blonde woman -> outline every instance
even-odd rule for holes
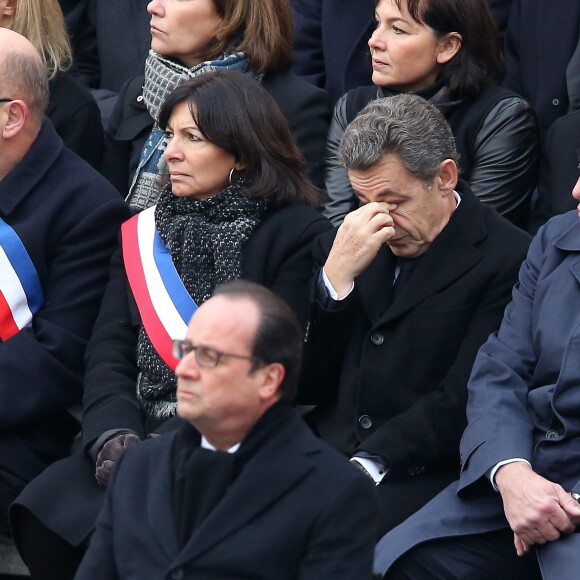
[[[50,99],[47,115],[65,144],[100,171],[103,143],[103,131],[98,108],[90,92],[68,73],[73,61],[72,51],[61,8],[57,0],[5,0],[0,3],[0,27],[11,29],[28,38],[41,55],[46,65],[50,83]]]

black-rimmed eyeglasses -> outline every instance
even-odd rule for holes
[[[215,368],[220,362],[223,357],[239,358],[257,362],[262,362],[258,357],[226,353],[204,345],[194,345],[188,340],[182,340],[176,339],[172,341],[173,351],[173,356],[178,359],[182,359],[192,352],[195,352],[196,361],[199,366],[206,368]]]
[[[12,102],[16,99],[4,98],[0,98],[0,103]]]

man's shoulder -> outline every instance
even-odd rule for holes
[[[461,199],[458,215],[463,232],[473,237],[474,244],[482,248],[495,248],[503,254],[508,250],[513,254],[517,253],[525,255],[532,238],[530,234],[510,222],[502,216],[493,208],[477,199],[466,184],[461,182],[458,189]],[[486,257],[494,259],[494,254],[486,252]]]

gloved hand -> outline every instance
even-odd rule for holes
[[[105,443],[97,456],[95,476],[99,485],[105,487],[108,483],[110,477],[115,463],[124,451],[130,446],[140,442],[139,437],[133,433],[123,433],[112,438]]]

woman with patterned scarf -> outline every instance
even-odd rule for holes
[[[162,130],[154,123],[164,98],[176,87],[190,79],[212,70],[235,69],[252,76],[270,92],[290,124],[296,141],[307,163],[307,173],[317,187],[323,187],[325,146],[331,111],[327,93],[288,71],[292,57],[292,15],[288,0],[153,0],[146,6],[151,16],[151,49],[145,65],[145,75],[130,79],[122,88],[107,131],[103,172],[133,206],[143,209],[157,203],[160,193],[156,177],[165,169],[162,154],[166,141]]]
[[[27,487],[12,507],[11,517],[14,539],[34,578],[72,578],[94,525],[112,468],[123,451],[148,436],[159,435],[176,427],[176,383],[170,339],[185,337],[186,326],[195,308],[209,298],[218,283],[241,277],[265,285],[287,301],[304,321],[306,316],[307,290],[312,270],[311,250],[314,239],[332,226],[312,206],[318,205],[318,192],[304,174],[304,162],[284,118],[270,95],[249,76],[233,71],[218,71],[200,75],[177,88],[161,106],[158,122],[168,140],[163,156],[168,166],[158,203],[136,215],[122,227],[122,250],[113,258],[109,282],[87,351],[83,425],[83,451],[53,465]]]

